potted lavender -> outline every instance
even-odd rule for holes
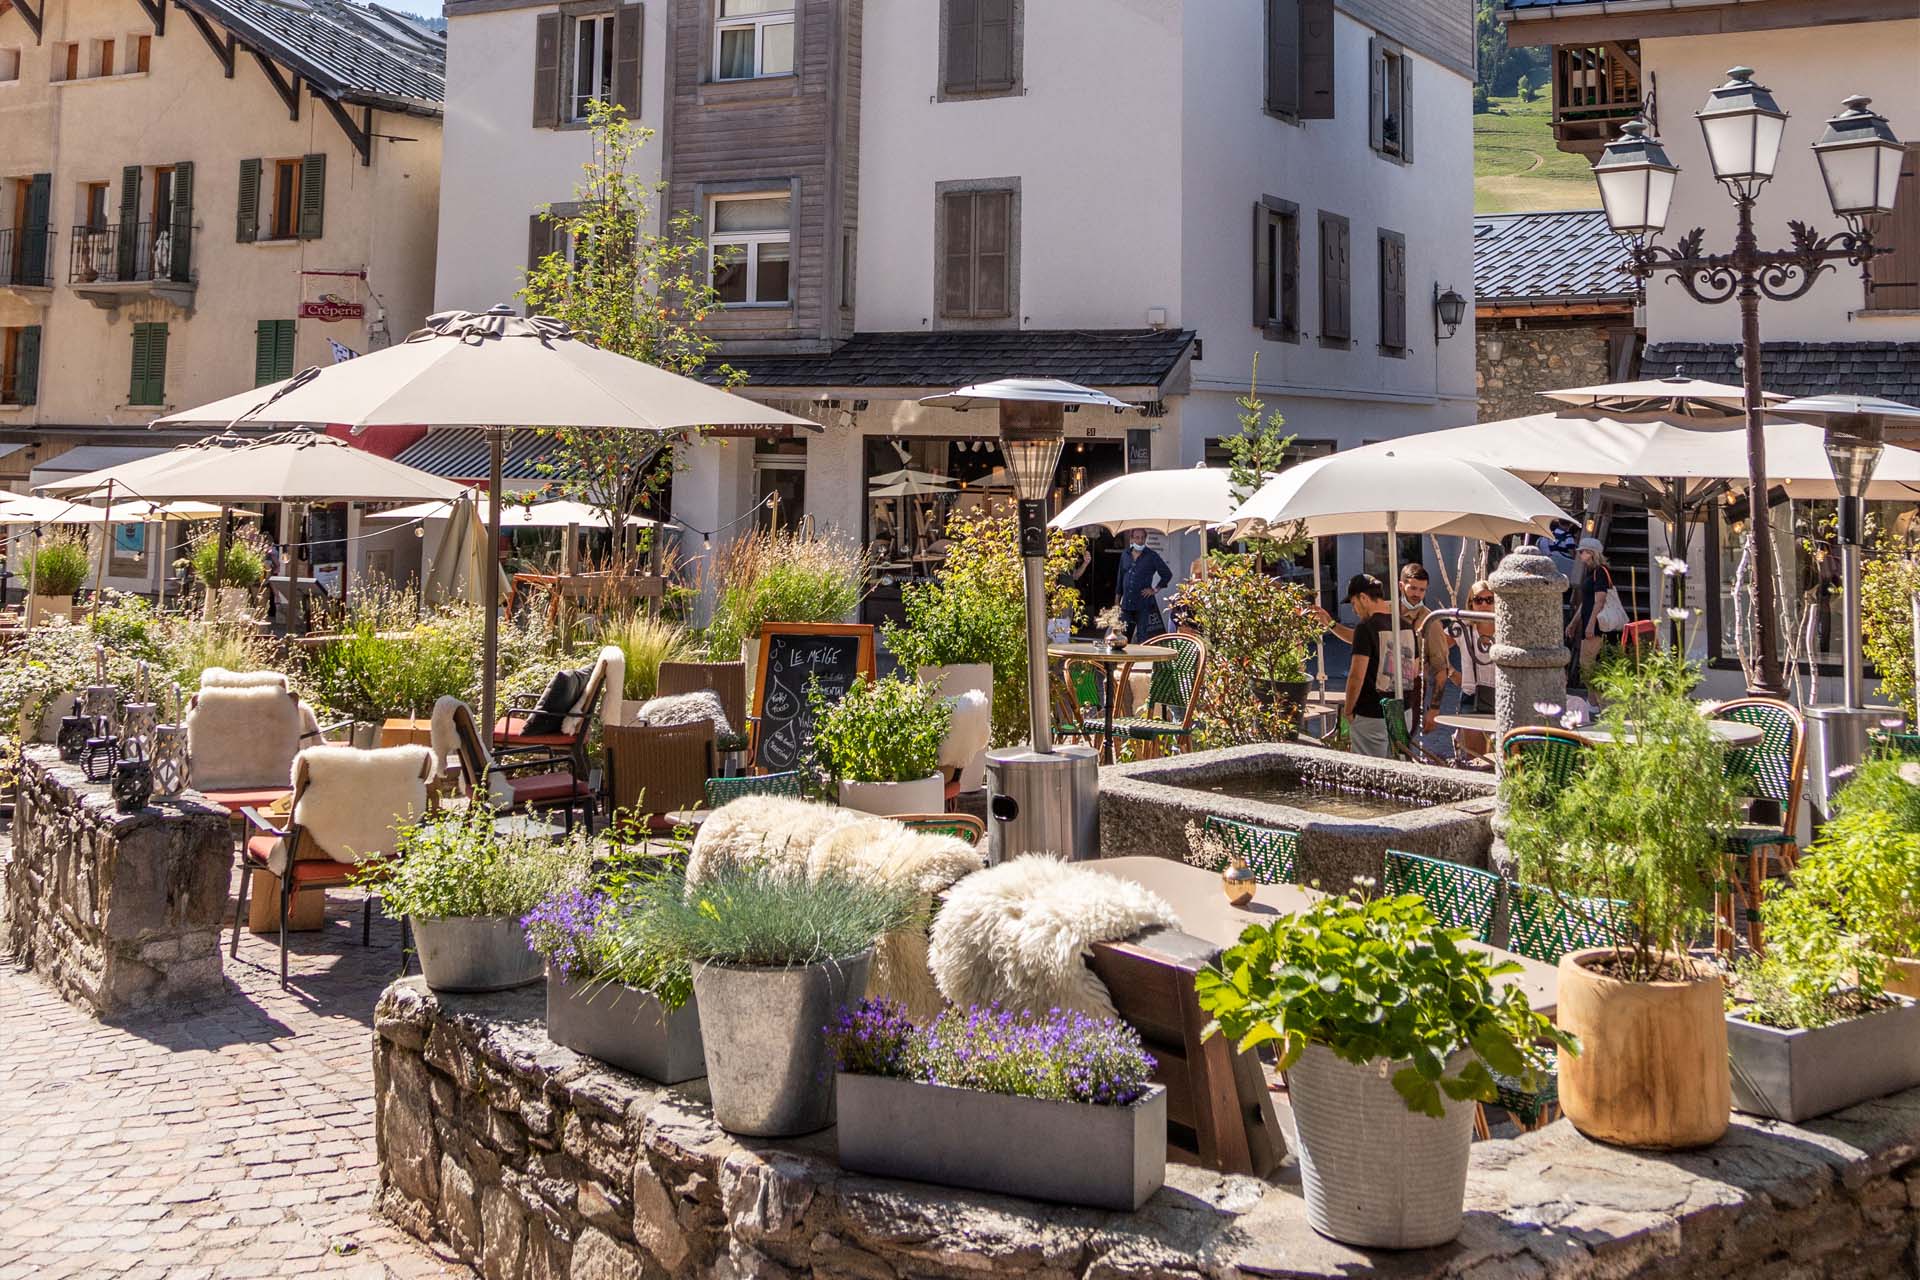
[[[549,1037],[558,1044],[659,1083],[673,1084],[705,1074],[704,1052],[689,968],[685,960],[637,942],[620,930],[621,922],[645,905],[628,895],[593,888],[566,887],[553,892],[521,920],[530,945],[547,963],[547,1023]]]
[[[869,1000],[844,1010],[824,1031],[836,1061],[839,1161],[848,1170],[1110,1209],[1137,1210],[1165,1182],[1167,1093],[1149,1079],[1156,1064],[1133,1029],[1120,1021],[1053,1009],[1045,1015],[1004,1010],[997,1005],[951,1008],[919,1027],[893,1002]]]

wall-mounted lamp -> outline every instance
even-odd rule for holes
[[[1454,336],[1465,317],[1467,300],[1451,287],[1442,292],[1436,281],[1434,288],[1433,302],[1436,319],[1436,341]],[[1440,331],[1441,325],[1446,329],[1443,335]]]

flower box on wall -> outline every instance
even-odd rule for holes
[[[1727,1025],[1734,1108],[1743,1112],[1795,1123],[1920,1084],[1920,1004],[1902,998],[1896,1006],[1811,1029],[1784,1030],[1727,1015]]]
[[[704,1075],[706,1068],[697,1008],[693,1000],[668,1013],[654,995],[636,988],[603,981],[573,979],[554,971],[547,981],[547,1033],[555,1043],[659,1083],[672,1084]]]
[[[1166,1163],[1166,1090],[1157,1084],[1130,1106],[1113,1106],[1036,1099],[843,1071],[837,1075],[839,1163],[851,1171],[1108,1209],[1135,1211],[1164,1184]]]

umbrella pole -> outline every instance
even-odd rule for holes
[[[1401,624],[1400,595],[1398,586],[1399,564],[1397,545],[1397,513],[1389,512],[1387,518],[1389,577],[1387,587],[1391,604],[1392,636],[1392,652],[1391,657],[1395,698],[1404,708],[1404,693],[1401,654]]]
[[[488,525],[489,547],[483,561],[487,569],[484,586],[482,732],[491,740],[492,727],[496,722],[497,662],[499,644],[500,566],[499,552],[503,504],[503,430],[489,429],[489,512]],[[485,779],[474,780],[477,794],[484,794]]]
[[[97,618],[106,581],[108,560],[107,551],[112,535],[112,524],[103,519],[101,533],[94,594],[92,603],[91,616]],[[106,509],[105,516],[110,518],[113,501],[114,481],[110,478],[106,485]]]
[[[1323,609],[1321,556],[1320,539],[1314,536],[1311,540],[1312,567],[1314,598],[1315,606]],[[1325,632],[1322,628],[1316,636],[1318,691],[1323,694],[1326,688]]]
[[[206,585],[209,601],[213,607],[215,617],[219,619],[220,599],[219,592],[224,589],[222,585],[230,539],[231,507],[223,504],[221,508],[220,521],[217,538],[215,568],[213,581]]]

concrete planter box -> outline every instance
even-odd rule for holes
[[[505,916],[409,918],[425,980],[434,991],[461,992],[498,991],[539,981],[543,973],[543,959],[530,949],[518,919]]]
[[[72,595],[32,595],[27,598],[27,618],[29,627],[59,619],[71,621],[75,612]]]
[[[840,781],[839,786],[840,803],[843,807],[881,816],[913,814],[938,814],[945,810],[945,795],[943,777],[937,772],[911,782],[872,782]]]
[[[838,1143],[840,1164],[851,1171],[1115,1210],[1136,1211],[1164,1184],[1166,1164],[1166,1091],[1157,1085],[1130,1107],[1116,1107],[1034,1099],[877,1076],[837,1074]]]
[[[671,1084],[705,1075],[705,1062],[696,1002],[692,1001],[669,1013],[652,994],[620,984],[578,980],[556,973],[549,975],[546,991],[548,1035],[555,1043],[659,1083]]]
[[[1730,1014],[1726,1019],[1734,1109],[1795,1123],[1920,1084],[1920,1004],[1903,998],[1897,1006],[1813,1029],[1784,1030],[1747,1021]]]
[[[840,1008],[859,999],[866,989],[872,949],[842,960],[785,968],[695,963],[692,968],[707,1062],[708,1083],[715,1121],[729,1133],[758,1137],[794,1136],[819,1131],[834,1122],[833,1059],[822,1031]]]

